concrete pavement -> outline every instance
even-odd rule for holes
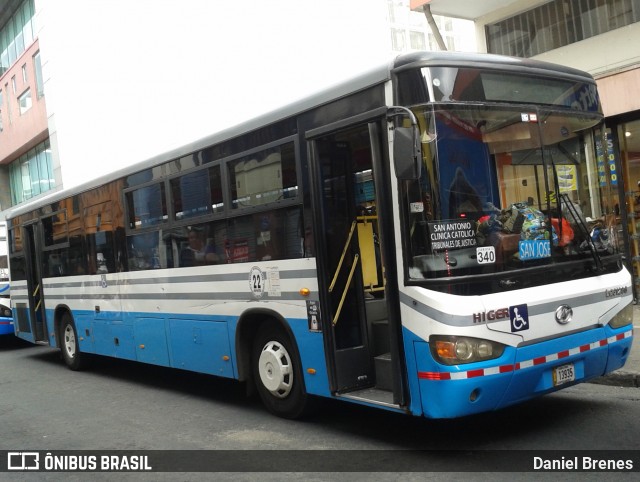
[[[593,383],[616,386],[633,387],[640,387],[640,351],[639,342],[637,337],[640,336],[640,303],[634,306],[634,341],[628,359],[623,367],[605,376],[590,380]]]

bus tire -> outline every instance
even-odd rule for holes
[[[81,369],[84,364],[84,358],[79,349],[78,338],[77,333],[73,319],[70,313],[66,313],[62,315],[61,326],[61,341],[60,345],[62,357],[63,360],[69,369],[76,371]]]
[[[252,362],[253,377],[255,382],[256,388],[263,403],[271,413],[284,418],[295,419],[307,414],[310,404],[310,396],[306,393],[300,363],[289,337],[277,323],[265,323],[260,327],[253,341]]]

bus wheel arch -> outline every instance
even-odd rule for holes
[[[79,348],[79,337],[72,313],[67,307],[58,307],[55,313],[55,326],[57,345],[61,351],[61,357],[68,368],[75,371],[82,369],[85,365],[86,355],[82,354]]]
[[[263,403],[270,412],[284,418],[299,418],[307,413],[311,405],[311,398],[306,392],[300,356],[295,339],[288,324],[278,315],[272,312],[259,310],[243,316],[238,324],[236,344],[237,352],[239,379],[249,381],[258,393]]]

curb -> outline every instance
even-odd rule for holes
[[[590,383],[610,386],[627,387],[631,387],[636,388],[640,387],[640,375],[632,372],[626,372],[622,370],[613,372],[605,376],[600,377],[587,381]]]

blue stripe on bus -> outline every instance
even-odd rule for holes
[[[235,341],[235,334],[239,316],[162,314],[138,312],[102,312],[98,315],[93,311],[73,311],[80,350],[82,352],[109,356],[215,375],[228,378],[239,378]],[[308,319],[287,319],[296,340],[301,358],[303,375],[307,392],[315,395],[330,396],[322,333],[308,330]],[[54,310],[47,310],[47,327],[50,334],[54,333]],[[32,334],[21,334],[21,338],[32,341]],[[55,345],[55,339],[51,337],[51,346]]]

